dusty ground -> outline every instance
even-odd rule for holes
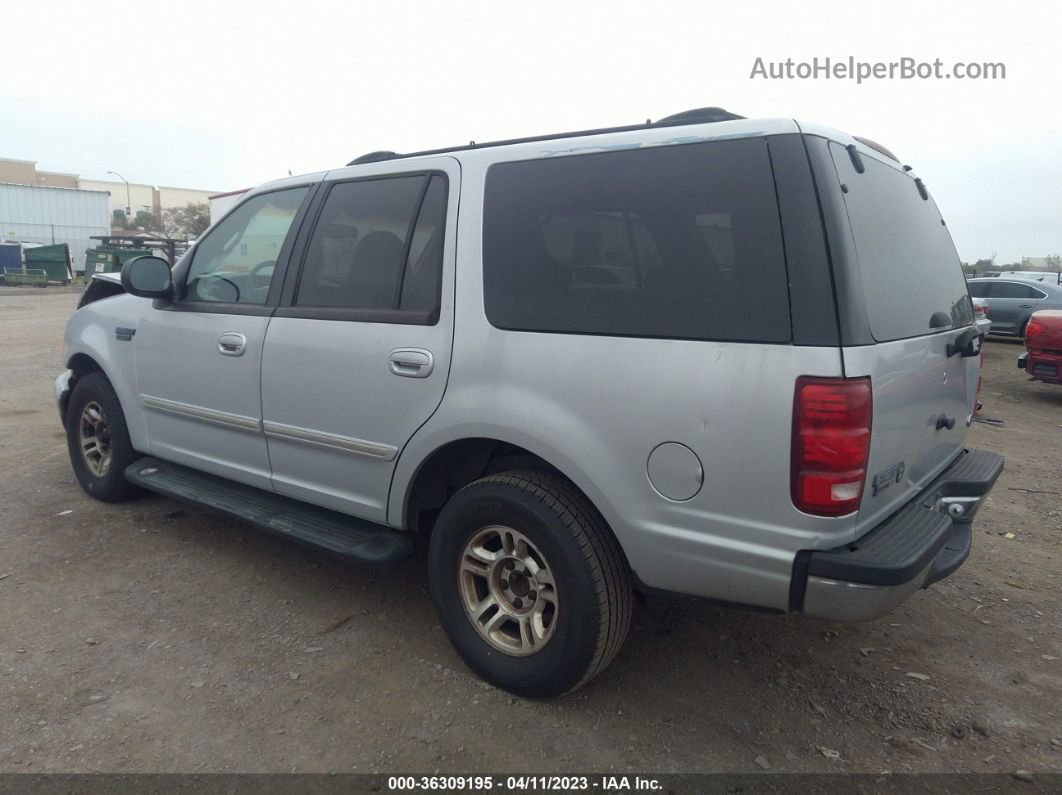
[[[397,569],[380,572],[355,569],[226,520],[154,496],[118,507],[92,502],[74,483],[53,404],[51,380],[60,369],[62,329],[77,300],[73,293],[0,289],[0,767],[0,771],[496,771],[760,771],[764,764],[774,771],[1062,771],[1062,482],[1062,388],[1029,382],[1014,366],[1017,343],[988,344],[984,414],[1007,421],[1003,428],[974,425],[971,443],[1006,454],[1008,467],[977,523],[974,552],[964,569],[876,624],[847,626],[661,601],[639,606],[629,642],[610,670],[581,692],[549,704],[517,700],[474,679],[450,648],[437,623],[426,592],[423,553]]]

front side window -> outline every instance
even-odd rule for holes
[[[248,199],[232,211],[196,246],[181,297],[189,301],[262,304],[266,301],[278,257],[292,223],[309,189],[305,186],[261,194]]]
[[[484,295],[487,318],[497,327],[516,330],[645,337],[785,343],[791,338],[788,285],[776,196],[766,142],[762,139],[740,139],[493,164],[488,172],[484,205]]]
[[[418,175],[338,183],[330,190],[311,237],[295,300],[295,306],[324,308],[429,311],[437,306],[442,259],[446,204],[446,182],[443,177]]]

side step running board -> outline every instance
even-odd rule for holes
[[[412,543],[409,536],[388,527],[352,517],[172,463],[146,456],[125,469],[126,479],[148,490],[192,504],[221,512],[280,536],[330,552],[352,562],[381,565],[399,562],[412,554]]]

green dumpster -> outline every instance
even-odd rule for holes
[[[152,255],[154,252],[148,249],[128,248],[103,244],[93,249],[87,249],[86,256],[85,278],[90,279],[94,273],[119,272],[126,262],[137,257]]]
[[[6,269],[4,275],[4,283],[8,285],[17,286],[32,285],[30,286],[46,287],[48,280],[47,272],[43,269],[33,269],[27,268],[22,272],[14,271],[10,269]]]
[[[46,281],[67,284],[71,281],[72,277],[69,248],[65,242],[60,244],[24,249],[25,266],[27,270],[43,270],[46,276]]]

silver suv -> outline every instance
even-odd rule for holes
[[[924,185],[879,146],[829,129],[785,119],[748,120],[713,108],[641,125],[459,147],[407,155],[376,152],[335,170],[272,182],[249,193],[173,267],[151,256],[128,262],[120,275],[95,276],[67,328],[64,371],[55,386],[74,471],[90,496],[116,502],[146,489],[218,510],[353,561],[385,565],[410,555],[415,537],[428,538],[431,591],[445,631],[468,665],[488,681],[519,694],[544,698],[576,688],[609,665],[628,632],[634,593],[675,592],[731,605],[838,620],[871,620],[960,567],[970,550],[972,518],[1003,467],[1000,456],[963,447],[977,397],[981,335],[950,235]]]

